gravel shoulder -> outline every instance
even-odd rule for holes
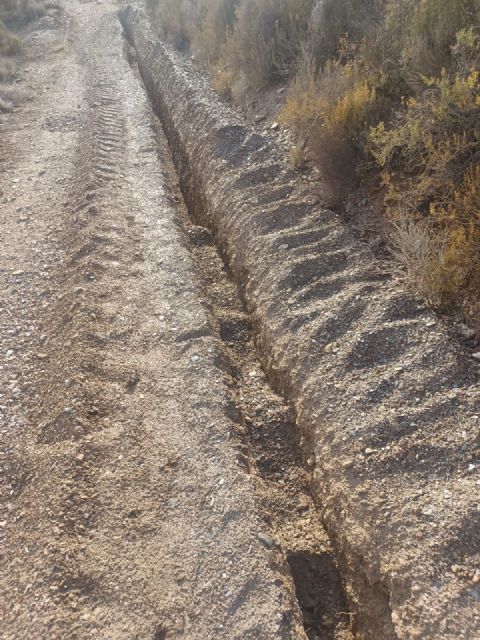
[[[167,192],[165,172],[158,157],[149,104],[127,61],[114,2],[91,3],[69,0],[31,34],[31,59],[22,73],[33,98],[1,121],[1,134],[8,148],[2,159],[0,181],[1,284],[0,327],[2,342],[0,415],[1,419],[0,611],[3,638],[190,638],[284,639],[305,637],[286,560],[279,548],[268,544],[268,527],[256,499],[256,478],[242,455],[243,420],[233,392],[228,358],[216,335],[210,307],[202,296],[202,281],[190,251],[187,236]]]
[[[323,209],[307,184],[286,166],[273,141],[252,131],[214,94],[190,62],[154,39],[141,15],[130,11],[122,19],[137,53],[141,73],[171,145],[186,201],[195,220],[210,228],[241,289],[253,321],[258,350],[272,385],[295,405],[299,430],[314,455],[314,491],[341,567],[359,638],[438,640],[477,639],[480,633],[478,432],[480,399],[477,364],[433,313],[410,294],[332,212]]]

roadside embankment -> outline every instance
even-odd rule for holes
[[[480,617],[478,559],[479,528],[477,443],[480,408],[477,365],[448,334],[448,329],[418,299],[413,298],[353,236],[334,213],[321,208],[309,185],[286,166],[272,141],[249,130],[235,114],[222,103],[190,63],[152,37],[145,19],[130,8],[120,16],[127,34],[137,53],[139,69],[170,143],[186,201],[195,220],[213,229],[219,248],[235,276],[254,321],[257,345],[272,385],[294,404],[305,445],[311,447],[317,500],[339,560],[354,615],[354,626],[359,638],[426,640],[477,638]]]

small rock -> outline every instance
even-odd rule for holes
[[[269,130],[276,131],[280,128],[280,124],[277,122],[273,122]]]
[[[475,352],[477,353],[473,353],[472,356],[475,360],[480,361],[480,352]]]
[[[471,328],[464,324],[460,324],[458,331],[460,336],[468,340],[474,337],[475,335],[475,330],[471,329]]]
[[[274,544],[273,540],[264,534],[263,533],[259,533],[257,537],[258,537],[259,540],[266,548],[271,549],[273,548]]]
[[[281,250],[286,250],[290,247],[289,246],[288,244],[283,244],[279,245],[278,249]]]

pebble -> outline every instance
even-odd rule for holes
[[[475,352],[477,353],[473,353],[472,356],[475,360],[480,361],[480,352]]]
[[[257,538],[258,536],[258,540],[267,548],[272,549],[274,545],[274,541],[263,533],[258,533]]]
[[[460,324],[458,331],[460,335],[461,336],[467,340],[473,338],[475,335],[475,330],[471,329],[471,328],[464,324]]]

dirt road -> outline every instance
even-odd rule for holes
[[[299,583],[300,604],[311,613],[306,629],[311,637],[349,638],[345,606],[326,538],[314,512],[307,488],[308,480],[286,405],[271,392],[255,359],[246,315],[206,231],[190,225],[180,200],[165,145],[153,120],[144,90],[128,62],[115,2],[67,1],[39,22],[28,38],[29,58],[20,84],[32,96],[14,114],[2,118],[1,199],[1,394],[0,613],[2,638],[123,638],[258,639],[306,637],[287,558]],[[280,429],[291,445],[286,459],[280,443],[268,451],[274,429]],[[247,411],[255,412],[266,436],[254,432]],[[323,595],[309,591],[309,581],[322,583]],[[245,378],[248,389],[242,391],[237,380]]]

